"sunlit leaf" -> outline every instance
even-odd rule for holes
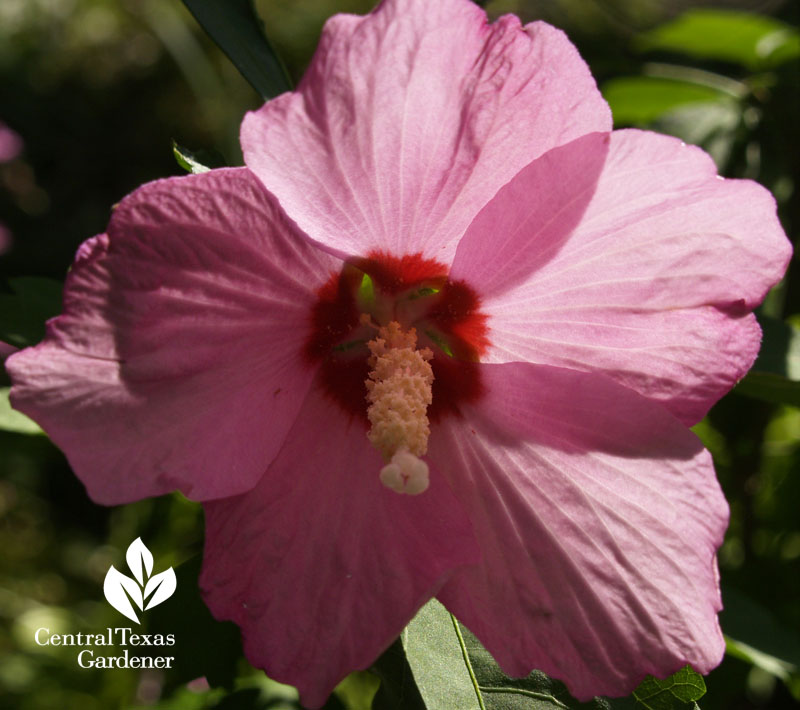
[[[20,412],[12,409],[9,400],[9,396],[10,388],[4,387],[0,389],[0,430],[10,431],[15,433],[37,435],[43,434],[41,428],[32,420]]]
[[[266,99],[273,97],[291,89],[291,85],[284,67],[266,38],[260,21],[254,11],[250,0],[182,0],[203,28],[226,54],[248,82]]]
[[[612,109],[615,125],[646,125],[668,112],[682,106],[701,103],[731,102],[729,96],[713,88],[695,83],[659,77],[640,76],[642,77],[623,77],[606,82],[601,88],[603,94]]]
[[[704,678],[687,666],[668,678],[661,680],[651,677],[647,678],[634,692],[634,697],[642,706],[646,710],[675,710],[679,708],[696,708],[696,703],[706,692]]]
[[[188,172],[195,174],[207,172],[213,169],[202,161],[198,152],[192,151],[184,147],[173,141],[173,154],[178,164]]]
[[[672,51],[696,57],[734,62],[753,69],[765,66],[773,66],[800,55],[800,34],[792,27],[773,18],[739,11],[708,9],[692,9],[674,20],[640,36],[638,41],[641,49],[654,49]]]
[[[373,702],[373,710],[400,709],[450,710],[456,708],[467,710],[481,710],[476,690],[471,679],[468,664],[450,615],[438,601],[432,599],[418,613],[406,628],[398,641],[379,660],[374,669],[381,679],[382,683]]]
[[[685,142],[701,146],[712,156],[720,172],[724,172],[727,167],[737,135],[737,130],[741,121],[741,109],[734,101],[717,101],[712,103],[695,103],[677,107],[658,117],[650,126],[654,130],[681,138]]]
[[[19,277],[9,279],[9,285],[13,293],[9,294],[0,294],[0,341],[19,347],[24,347],[38,343],[45,335],[45,321],[61,312],[63,283],[51,279],[36,277]]]
[[[371,710],[372,702],[380,684],[379,680],[374,674],[363,671],[358,671],[348,675],[335,689],[334,695],[347,710]]]

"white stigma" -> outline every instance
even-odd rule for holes
[[[405,332],[395,320],[379,328],[377,337],[367,343],[371,353],[369,377],[366,381],[368,408],[367,413],[371,426],[368,436],[369,440],[381,453],[387,464],[380,472],[380,481],[395,491],[414,495],[422,492],[428,488],[428,467],[419,457],[426,453],[430,431],[427,410],[432,401],[433,373],[429,361],[434,356],[429,349],[416,350],[416,332],[413,328]]]
[[[380,481],[387,487],[399,493],[414,495],[424,492],[429,487],[429,469],[425,462],[405,449],[400,449],[393,456],[390,463],[383,467],[380,472]]]

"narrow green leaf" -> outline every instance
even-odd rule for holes
[[[645,50],[656,49],[676,52],[696,57],[733,62],[752,69],[774,66],[800,55],[800,33],[789,25],[769,17],[739,11],[707,9],[692,9],[676,19],[642,35],[638,40],[639,48]]]
[[[262,25],[254,10],[250,0],[182,0],[198,22],[230,59],[247,81],[266,99],[291,90],[291,82],[283,65],[264,34]]]
[[[708,86],[674,79],[647,76],[618,78],[607,82],[601,87],[602,93],[612,109],[615,125],[646,125],[668,112],[680,107],[693,104],[704,103],[731,102],[730,97],[718,90]]]
[[[800,327],[763,316],[758,316],[763,333],[762,347],[757,360],[750,372],[734,389],[736,393],[778,404],[785,404],[800,407]]]
[[[213,169],[202,162],[197,153],[181,146],[177,142],[173,140],[173,155],[180,166],[188,172],[195,174],[207,172]]]
[[[0,430],[10,431],[15,433],[36,435],[43,434],[41,428],[32,420],[23,414],[11,408],[9,397],[10,388],[4,387],[0,389]]]
[[[758,667],[786,682],[800,671],[800,635],[780,623],[769,609],[765,608],[736,590],[729,587],[723,587],[724,607],[720,617],[721,624],[726,636],[726,649],[729,654]]]
[[[752,371],[732,390],[738,394],[776,404],[783,404],[800,407],[800,382],[789,380],[782,376],[771,373],[758,372]]]
[[[50,279],[37,277],[19,277],[8,280],[13,294],[0,294],[0,341],[19,347],[25,347],[36,344],[45,336],[45,321],[61,312],[63,283]]]
[[[731,638],[726,635],[726,654],[744,661],[784,681],[788,681],[791,675],[797,670],[795,666],[773,655],[764,652],[736,639]]]
[[[800,328],[795,324],[758,314],[758,321],[762,331],[762,345],[757,359],[753,367],[755,371],[772,373],[782,375],[791,380],[800,380]]]

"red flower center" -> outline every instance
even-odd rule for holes
[[[446,265],[418,254],[397,257],[380,252],[372,252],[367,257],[347,264],[320,288],[310,315],[311,330],[303,353],[310,364],[321,363],[321,381],[327,394],[350,415],[361,419],[368,425],[366,399],[370,352],[366,344],[375,336],[375,331],[361,321],[361,314],[368,314],[379,327],[396,320],[405,331],[415,327],[420,348],[428,347],[435,353],[431,363],[434,375],[432,388],[433,400],[428,410],[428,418],[433,422],[447,414],[458,414],[460,404],[479,400],[483,390],[476,363],[489,346],[487,318],[480,310],[480,301],[475,291],[464,282],[448,280]]]

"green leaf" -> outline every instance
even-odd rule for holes
[[[523,679],[513,679],[506,676],[491,656],[472,633],[447,612],[439,602],[433,600],[423,607],[398,640],[378,661],[372,670],[382,679],[373,703],[373,710],[505,710],[695,710],[697,701],[705,692],[704,679],[687,666],[665,680],[648,677],[629,698],[613,699],[597,697],[586,703],[579,702],[570,695],[564,684],[539,671],[534,671]]]
[[[230,59],[247,81],[266,99],[291,90],[291,83],[285,68],[268,41],[250,0],[183,0],[185,5],[203,28]]]
[[[23,434],[37,435],[43,433],[40,427],[32,420],[23,414],[11,408],[9,397],[10,388],[3,386],[0,390],[0,430]]]
[[[0,294],[0,341],[19,347],[25,347],[36,344],[44,337],[46,320],[57,315],[61,311],[63,283],[50,279],[37,277],[20,277],[8,279],[12,294]]]
[[[800,670],[800,636],[779,622],[770,611],[734,589],[725,586],[723,590],[724,608],[719,618],[726,636],[726,649],[729,654],[762,669],[786,682]]]
[[[370,710],[372,702],[380,684],[379,680],[374,674],[364,671],[357,671],[348,675],[336,688],[332,697],[338,697],[341,705],[348,710]],[[327,706],[322,710],[327,710]]]
[[[587,704],[578,703],[571,697],[563,683],[550,678],[540,671],[535,671],[525,678],[519,679],[511,679],[506,676],[489,653],[466,627],[459,623],[459,626],[477,683],[487,710],[560,710],[576,708],[594,708],[605,710],[611,706],[599,699]]]
[[[696,707],[696,701],[706,693],[704,678],[690,668],[686,666],[668,678],[660,680],[650,676],[634,691],[634,697],[645,710],[675,710],[684,708],[691,709]]]
[[[615,125],[647,125],[664,114],[679,107],[701,103],[731,102],[730,97],[717,89],[704,85],[687,81],[659,77],[644,76],[618,78],[607,82],[601,87],[602,93],[612,109]]]
[[[794,325],[760,315],[759,320],[763,333],[762,348],[752,369],[733,391],[746,396],[778,404],[785,404],[800,407],[800,329]]]
[[[480,643],[464,626],[460,625],[474,673],[487,710],[683,710],[696,708],[695,701],[705,693],[705,685],[702,678],[687,666],[665,680],[658,680],[650,676],[637,688],[632,697],[614,699],[599,697],[583,704],[572,697],[564,684],[549,677],[540,671],[533,671],[527,678],[511,679],[504,674],[492,657]]]
[[[180,166],[188,172],[195,174],[207,172],[212,169],[212,164],[211,155],[206,151],[192,151],[180,145],[173,139],[173,155]]]
[[[464,710],[483,710],[474,685],[465,653],[452,617],[434,598],[421,609],[403,632],[400,638],[378,661],[372,670],[381,678],[381,685],[373,702],[373,710]]]
[[[720,101],[712,103],[695,103],[678,107],[658,117],[650,126],[654,130],[681,138],[684,142],[701,146],[711,155],[721,173],[726,170],[737,136],[737,132],[741,119],[741,110],[739,105],[732,101]]]
[[[737,11],[706,9],[692,9],[676,19],[640,36],[638,43],[641,50],[666,50],[701,58],[734,62],[751,69],[774,66],[800,55],[800,34],[791,26],[766,16]]]
[[[789,380],[780,375],[769,373],[752,371],[732,390],[738,394],[776,404],[783,404],[800,407],[800,382]]]

